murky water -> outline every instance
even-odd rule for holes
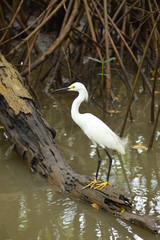
[[[7,157],[6,152],[10,145],[4,134],[3,130],[0,130],[0,189],[0,239],[7,240],[28,239],[32,240],[69,239],[83,240],[90,239],[94,240],[107,239],[156,239],[156,236],[145,230],[117,219],[100,210],[97,210],[86,204],[61,193],[55,192],[51,186],[38,176],[31,173],[14,151]],[[122,189],[134,195],[134,211],[140,214],[149,214],[160,218],[160,131],[160,123],[156,133],[156,140],[153,150],[149,152],[144,149],[138,150],[131,148],[136,144],[148,145],[153,126],[149,122],[149,104],[147,95],[141,94],[139,101],[134,103],[133,114],[135,121],[127,123],[125,134],[129,134],[129,143],[126,155],[122,157],[118,156],[115,152],[111,152],[113,159],[113,166],[111,170],[110,182]],[[42,107],[41,112],[46,119],[57,131],[56,141],[61,149],[69,165],[76,171],[81,174],[90,175],[94,177],[97,165],[97,159],[96,152],[92,144],[81,131],[72,121],[70,115],[70,108],[72,100],[75,98],[75,94],[70,93],[62,94],[56,95],[53,101],[44,96],[41,102]],[[104,120],[115,132],[119,132],[123,121],[126,101],[122,107],[117,102],[117,107],[121,112],[110,116],[106,115]],[[102,119],[104,115],[101,109],[92,102],[83,105],[80,112],[90,112],[98,116]],[[103,159],[100,174],[102,180],[106,179],[106,170],[108,166],[108,160],[102,149],[101,154]]]

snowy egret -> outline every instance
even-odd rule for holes
[[[105,123],[95,116],[89,113],[80,114],[79,110],[80,104],[84,101],[88,101],[88,93],[85,87],[82,83],[78,82],[76,82],[67,87],[55,90],[54,92],[65,91],[77,91],[79,94],[77,98],[73,101],[71,109],[71,116],[73,120],[83,131],[87,136],[93,143],[96,148],[97,153],[98,157],[98,165],[97,167],[95,179],[92,181],[86,186],[84,188],[90,187],[95,189],[98,188],[102,189],[106,186],[108,185],[113,186],[109,183],[110,169],[111,171],[112,162],[112,158],[106,149],[107,148],[113,149],[120,153],[121,154],[125,154],[125,147],[128,141],[127,137],[123,139],[121,138],[112,131]],[[107,176],[107,181],[102,183],[98,183],[97,178],[98,180],[98,175],[100,167],[101,161],[101,157],[98,149],[98,145],[104,149],[109,159],[109,166]]]

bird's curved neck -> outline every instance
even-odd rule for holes
[[[81,124],[81,119],[80,117],[81,115],[79,111],[80,104],[85,100],[85,95],[84,97],[83,93],[80,92],[77,98],[73,101],[71,109],[71,114],[72,118],[76,124],[80,126]]]

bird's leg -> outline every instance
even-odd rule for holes
[[[112,158],[106,149],[104,149],[106,153],[109,158],[110,163],[109,161],[109,167],[107,177],[107,183],[109,180],[110,172],[112,164]]]
[[[94,180],[89,183],[89,184],[84,187],[85,188],[86,188],[90,187],[91,189],[95,186],[93,185],[97,185],[99,183],[97,181],[99,169],[100,169],[101,161],[100,152],[99,154],[98,146],[96,149],[98,157],[98,164],[96,172],[96,176]]]
[[[96,187],[94,189],[100,188],[101,191],[105,186],[110,185],[108,186],[112,186],[113,185],[109,183],[110,169],[111,171],[112,162],[112,158],[106,149],[104,149],[106,153],[109,158],[110,163],[109,161],[109,167],[107,175],[107,181],[99,184],[96,184]]]
[[[96,172],[96,180],[98,177],[98,175],[101,163],[101,157],[99,152],[98,147],[96,149],[98,157],[98,164]]]

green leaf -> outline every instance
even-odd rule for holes
[[[99,59],[90,57],[87,58],[90,60],[92,60],[99,63],[102,63]]]
[[[104,63],[110,62],[116,59],[114,58],[116,57],[112,57],[110,58],[105,60]]]

